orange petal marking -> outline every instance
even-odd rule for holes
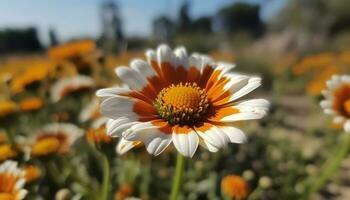
[[[227,107],[216,109],[212,116],[211,116],[209,120],[214,122],[219,121],[223,118],[230,115],[239,113],[240,111],[238,109],[234,108],[231,106],[229,107]]]
[[[182,126],[175,125],[174,127],[173,125],[173,132],[175,132],[177,134],[186,134],[190,133],[193,129],[190,127],[186,125]]]
[[[151,123],[156,126],[158,126],[158,129],[165,134],[172,134],[172,126],[167,122],[161,119],[156,119],[158,120],[152,120]]]

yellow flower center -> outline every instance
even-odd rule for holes
[[[15,199],[14,195],[13,195],[9,193],[0,193],[0,200],[15,200]]]
[[[173,84],[168,87],[163,89],[158,95],[155,102],[155,106],[158,112],[159,116],[168,121],[170,124],[189,125],[199,122],[208,111],[209,104],[207,96],[204,90],[199,87],[196,83],[187,83],[183,84],[181,83],[176,85]]]
[[[344,109],[348,114],[349,116],[350,114],[350,99],[349,99],[345,101],[344,104]]]
[[[32,146],[32,151],[33,155],[37,155],[41,156],[42,155],[47,155],[53,153],[54,153],[58,150],[60,146],[60,142],[58,138],[53,137],[49,137],[47,138],[41,139],[35,143],[33,147]]]
[[[4,145],[0,145],[0,161],[7,160],[7,159],[15,157],[17,154],[11,146],[12,145],[6,144],[2,144]]]

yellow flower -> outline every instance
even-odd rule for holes
[[[17,167],[17,162],[11,161],[7,161],[0,165],[0,199],[3,200],[22,200],[26,196],[27,192],[23,187],[25,182],[24,177],[24,171],[23,171]]]
[[[16,103],[12,101],[4,100],[0,100],[0,117],[6,116],[13,113],[17,111],[18,108]]]
[[[32,155],[37,156],[45,156],[55,154],[63,154],[68,152],[73,144],[78,138],[82,136],[83,132],[81,129],[72,124],[64,123],[55,123],[44,126],[41,130],[38,131],[35,137],[33,142],[32,140],[31,151]]]
[[[44,103],[42,99],[37,97],[32,97],[25,99],[20,102],[19,105],[21,110],[24,111],[31,111],[40,109],[43,105]]]
[[[17,153],[13,147],[9,144],[1,144],[0,147],[0,162],[6,160],[13,158],[17,156]]]
[[[247,198],[249,194],[249,187],[247,183],[244,179],[239,176],[233,175],[228,175],[223,178],[221,182],[221,190],[223,194],[224,195],[230,198],[237,200],[242,200]]]
[[[75,41],[64,44],[50,48],[47,53],[48,53],[49,58],[54,59],[60,60],[61,59],[71,59],[85,54],[90,53],[96,50],[96,45],[94,41],[90,40],[81,40],[79,41]]]
[[[304,58],[300,63],[293,68],[293,73],[296,75],[302,75],[309,72],[313,70],[319,70],[319,69],[333,64],[333,63],[336,59],[336,55],[333,53],[322,53],[320,54],[312,55]]]
[[[31,165],[29,165],[24,167],[25,175],[25,179],[27,183],[32,182],[36,180],[41,176],[41,172],[40,168],[36,167],[38,166]]]

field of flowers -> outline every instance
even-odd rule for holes
[[[7,56],[0,59],[0,199],[63,200],[67,199],[108,200],[139,199],[148,200],[177,199],[182,200],[208,199],[212,200],[227,199],[349,199],[350,159],[347,155],[350,147],[350,136],[345,132],[350,132],[350,50],[332,51],[302,54],[298,53],[280,55],[279,60],[237,52],[210,51],[207,55],[197,54],[192,55],[183,48],[178,48],[173,52],[166,46],[153,47],[155,51],[130,51],[114,55],[105,53],[91,40],[81,40],[49,48],[45,54]],[[171,66],[183,66],[188,68],[179,67],[174,70]]]

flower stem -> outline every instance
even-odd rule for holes
[[[101,194],[101,200],[108,200],[109,186],[110,182],[109,177],[110,179],[110,169],[109,162],[107,157],[104,153],[100,154],[102,155],[103,175],[103,178]]]
[[[183,172],[185,162],[184,157],[179,153],[177,154],[176,167],[175,172],[173,180],[171,193],[170,198],[170,200],[177,200],[178,195],[180,188],[181,179]]]
[[[342,161],[347,155],[349,150],[350,140],[350,134],[346,133],[344,133],[342,141],[343,142],[339,147],[339,149],[334,156],[330,157],[326,162],[321,172],[312,182],[312,184],[306,195],[306,199],[310,199],[312,195],[320,190],[337,170],[340,166]]]

